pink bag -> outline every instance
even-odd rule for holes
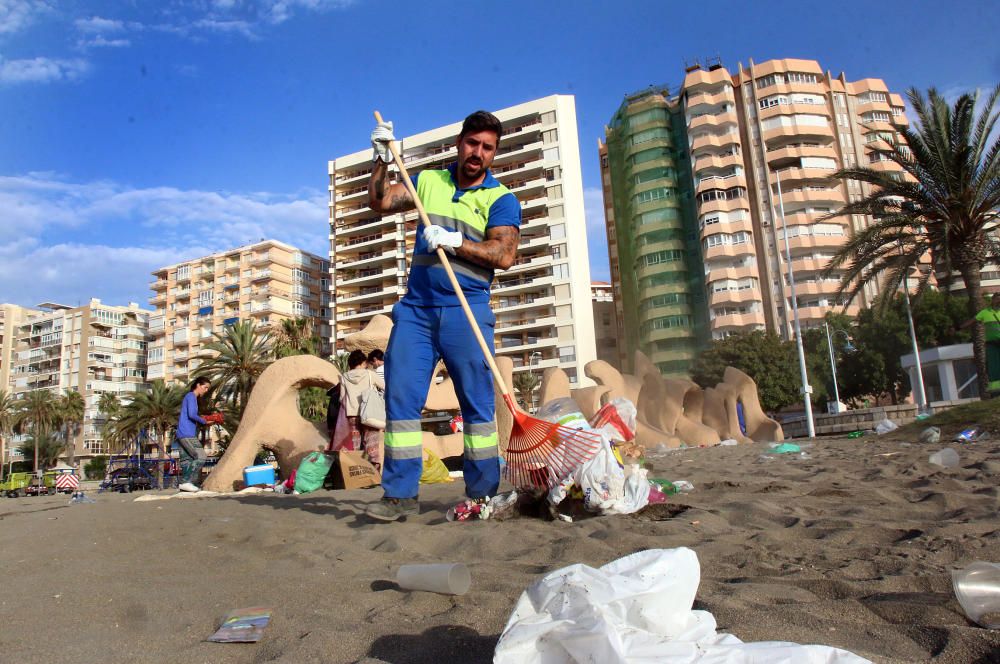
[[[337,415],[335,425],[327,451],[336,451],[347,450],[352,451],[358,449],[355,445],[351,425],[347,422],[346,409],[346,399],[342,391],[340,405]]]

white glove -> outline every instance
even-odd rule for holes
[[[393,158],[389,146],[390,142],[395,140],[393,133],[393,122],[380,122],[371,133],[371,142],[373,149],[373,161],[380,160],[387,164],[393,163]]]
[[[431,250],[434,251],[440,247],[452,254],[463,244],[463,236],[461,232],[457,231],[452,232],[438,225],[432,225],[423,229],[423,237]]]

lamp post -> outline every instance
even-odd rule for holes
[[[533,375],[533,367],[535,364],[536,355],[539,360],[543,357],[541,351],[535,351],[530,354],[529,359],[529,370]],[[533,413],[535,411],[534,404],[534,388],[531,393],[530,398],[529,410]]]
[[[912,350],[914,354],[917,383],[914,387],[918,388],[918,399],[917,404],[919,413],[929,414],[929,405],[926,399],[926,393],[919,350],[908,291],[908,274],[904,274],[903,281],[903,288],[905,305],[911,341]]]
[[[830,329],[828,323],[824,322],[824,326],[826,331],[833,383],[835,400],[835,414],[840,414],[840,400],[836,369],[835,356]],[[850,352],[855,350],[846,331],[838,329],[834,331],[833,335],[840,333],[844,334],[846,342],[845,351]]]
[[[815,438],[815,427],[810,396],[812,392],[808,379],[805,354],[803,344],[795,288],[794,270],[793,270],[784,209],[779,172],[775,170],[778,198],[786,256],[787,271],[791,294],[790,298],[793,312],[794,330],[800,369],[801,391],[803,395],[808,434],[809,438]]]

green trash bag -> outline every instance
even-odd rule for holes
[[[302,461],[297,470],[295,479],[294,490],[301,494],[312,492],[322,487],[325,478],[333,464],[334,460],[333,456],[318,451],[309,453]]]

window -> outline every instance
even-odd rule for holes
[[[634,176],[635,184],[640,184],[659,179],[673,179],[675,176],[673,169],[665,167],[659,167],[639,172]]]
[[[787,75],[787,81],[791,83],[817,83],[818,79],[816,74],[795,72],[789,72]]]
[[[891,117],[890,113],[883,111],[873,111],[862,114],[862,123],[885,122],[887,123],[891,121]]]
[[[659,187],[654,189],[642,192],[634,196],[634,200],[636,204],[640,204],[662,199],[673,198],[673,190],[666,187]]]
[[[552,274],[554,278],[560,280],[569,279],[569,266],[566,264],[559,264],[553,266],[552,270]]]
[[[642,257],[643,266],[647,266],[683,260],[684,254],[683,250],[662,250]]]
[[[773,74],[757,79],[756,86],[759,89],[779,83],[784,83],[785,79],[784,74],[779,73]]]
[[[550,239],[555,240],[565,238],[566,232],[565,224],[560,223],[558,224],[554,224],[550,226],[549,233]]]
[[[669,156],[668,148],[660,147],[643,150],[632,156],[631,160],[633,165],[638,165],[656,159],[663,159]]]
[[[660,139],[661,140],[669,139],[670,135],[668,128],[656,127],[638,132],[632,136],[631,145],[636,145],[647,142]]]
[[[563,191],[561,185],[555,185],[547,188],[547,194],[548,198],[553,199],[559,199],[563,198]]]

